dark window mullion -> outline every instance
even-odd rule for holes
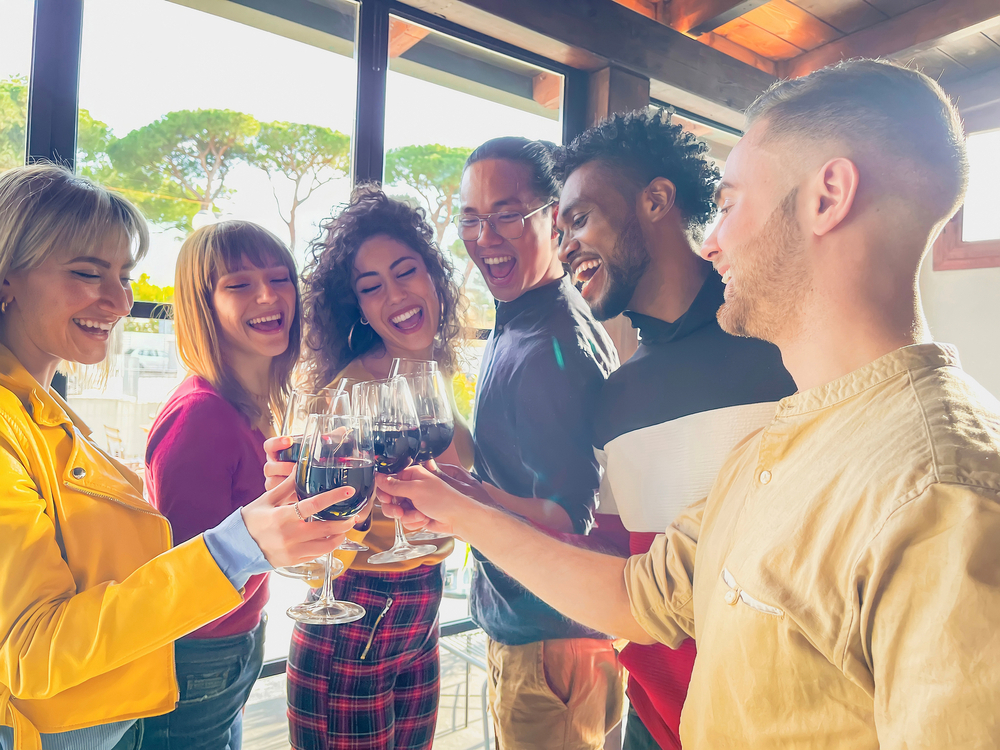
[[[35,10],[31,73],[29,83],[27,138],[27,155],[29,161],[41,159],[57,161],[73,168],[75,163],[78,111],[80,60],[82,32],[83,0],[35,0]]]
[[[363,0],[360,5],[358,31],[356,38],[357,80],[357,105],[352,163],[353,181],[355,185],[367,181],[382,182],[384,161],[384,141],[389,30],[389,3],[385,0]]]

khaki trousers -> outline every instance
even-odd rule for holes
[[[516,646],[507,646],[490,640],[488,646],[490,704],[493,715],[498,750],[602,750],[606,735],[622,719],[624,690],[622,669],[610,640],[586,639],[557,639]]]

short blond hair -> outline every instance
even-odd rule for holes
[[[0,282],[12,272],[36,268],[56,249],[71,243],[83,247],[95,247],[111,236],[119,236],[129,244],[132,257],[136,262],[145,255],[149,246],[149,231],[145,220],[137,208],[122,196],[73,173],[62,165],[40,163],[11,169],[0,174]],[[109,356],[98,368],[98,381],[104,381],[113,364]]]
[[[176,267],[173,311],[178,355],[187,370],[204,378],[253,424],[261,417],[261,409],[233,375],[223,359],[221,336],[212,307],[214,288],[219,278],[240,269],[244,258],[257,267],[264,268],[270,265],[285,265],[296,290],[295,316],[289,329],[289,344],[286,352],[272,359],[269,383],[269,405],[273,415],[281,415],[290,387],[291,374],[298,360],[301,346],[301,302],[294,259],[287,247],[273,234],[259,225],[245,221],[226,221],[201,228],[192,233],[181,246]]]

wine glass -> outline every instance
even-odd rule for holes
[[[420,443],[419,419],[406,380],[400,377],[383,380],[367,381],[354,385],[353,401],[358,414],[371,417],[373,425],[373,440],[376,471],[387,474],[397,473],[411,464],[418,454]],[[436,545],[411,545],[406,540],[401,520],[397,517],[394,521],[395,529],[395,542],[392,548],[369,557],[368,562],[372,564],[385,564],[418,558],[436,551]]]
[[[313,414],[308,420],[295,473],[296,492],[300,500],[344,486],[352,486],[356,492],[351,497],[317,512],[313,517],[319,520],[342,520],[357,515],[368,501],[374,486],[374,466],[371,422],[368,418],[339,415]],[[299,604],[287,609],[287,615],[300,622],[314,624],[334,624],[352,622],[366,615],[364,608],[354,603],[337,601],[333,594],[333,552],[326,555],[327,571],[320,596],[316,601]]]
[[[295,389],[290,395],[280,429],[280,436],[292,437],[293,443],[290,447],[282,450],[277,455],[278,461],[297,462],[308,417],[313,414],[330,414],[347,415],[351,413],[349,394],[343,388],[337,389],[326,388],[313,391],[306,389]],[[276,573],[285,577],[297,579],[316,579],[325,566],[323,558],[296,565],[279,567],[274,569]],[[333,575],[339,575],[345,568],[341,561],[334,558],[333,567]],[[347,539],[340,549],[355,549],[359,546],[363,552],[369,548],[352,542],[357,547],[349,547]]]
[[[391,363],[390,370],[390,377],[403,376],[414,374],[420,374],[438,371],[438,363],[433,360],[419,360],[404,358],[394,358]]]
[[[398,360],[401,370],[409,370],[401,374],[408,382],[420,423],[421,440],[416,462],[431,462],[444,453],[453,441],[455,428],[448,390],[448,382],[436,366],[432,368],[422,367],[425,363],[417,361]],[[407,536],[409,541],[421,541],[444,538],[449,536],[422,529]]]

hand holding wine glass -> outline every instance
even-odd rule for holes
[[[408,467],[418,455],[421,436],[418,417],[407,382],[401,377],[384,380],[368,381],[354,385],[353,401],[358,412],[372,418],[375,467],[378,472],[385,474],[393,474]],[[433,545],[412,545],[407,542],[400,520],[395,519],[395,542],[392,549],[368,557],[369,564],[384,564],[414,559],[434,552],[437,548]]]
[[[351,488],[355,491],[340,502],[317,510],[313,514],[318,523],[354,518],[368,502],[373,486],[375,464],[373,459],[371,422],[368,418],[325,414],[314,414],[309,417],[304,435],[299,459],[296,464],[294,478],[295,488],[301,504],[305,499],[339,488]],[[288,611],[289,616],[301,622],[316,624],[333,624],[351,622],[364,616],[365,610],[355,603],[337,601],[333,594],[333,556],[331,551],[327,556],[325,580],[320,597],[314,602],[293,606]]]

